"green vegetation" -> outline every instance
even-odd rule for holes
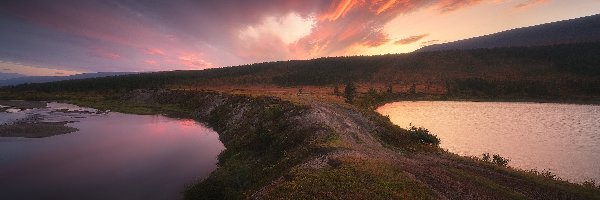
[[[341,94],[339,90],[339,87],[336,85],[335,85],[333,90],[333,94],[336,96],[341,96]]]
[[[126,112],[145,113],[164,113],[195,118],[206,123],[218,132],[227,149],[219,155],[219,168],[206,179],[188,187],[185,192],[186,199],[237,199],[253,196],[270,199],[293,197],[302,198],[357,198],[370,197],[376,199],[431,199],[439,195],[431,190],[451,192],[447,195],[456,194],[444,184],[438,186],[429,175],[429,167],[436,166],[435,172],[453,174],[448,181],[457,181],[461,183],[478,185],[478,190],[493,191],[479,195],[501,196],[505,198],[525,196],[534,198],[537,194],[529,191],[553,191],[550,199],[555,199],[561,195],[583,199],[592,199],[600,196],[600,189],[580,186],[529,172],[470,161],[463,158],[451,159],[444,158],[444,154],[433,157],[442,161],[419,160],[427,157],[427,152],[442,153],[437,147],[439,140],[423,128],[402,129],[392,124],[389,119],[368,109],[347,108],[348,115],[338,111],[335,115],[364,116],[370,125],[368,134],[373,134],[387,148],[406,156],[412,162],[425,162],[428,168],[412,167],[397,163],[392,159],[383,160],[376,157],[356,157],[352,154],[329,159],[320,168],[303,165],[321,155],[329,155],[334,152],[356,148],[342,136],[340,130],[311,121],[306,121],[308,112],[317,105],[303,105],[268,97],[252,97],[211,92],[160,90],[144,90],[118,94],[84,93],[36,93],[27,93],[27,97],[32,99],[49,98],[66,100],[83,105]],[[467,171],[463,168],[435,163],[455,163],[459,166],[468,166],[476,171]],[[536,187],[515,191],[515,186],[532,185]],[[507,185],[503,176],[520,182]],[[354,145],[369,145],[368,141]]]
[[[24,85],[0,89],[0,99],[58,100],[101,109],[140,114],[161,114],[191,118],[204,122],[218,132],[226,148],[219,156],[219,168],[206,179],[189,186],[184,193],[185,199],[237,199],[244,198],[273,199],[338,199],[342,198],[371,199],[430,199],[442,196],[451,199],[457,199],[462,197],[512,199],[530,198],[549,199],[599,199],[600,191],[590,182],[583,186],[560,180],[550,173],[518,170],[507,167],[509,160],[498,155],[480,159],[461,158],[438,148],[440,140],[425,128],[412,127],[407,130],[394,125],[388,118],[373,111],[380,104],[396,100],[443,99],[490,99],[494,100],[527,99],[592,100],[600,96],[598,88],[600,73],[597,54],[600,50],[600,43],[590,43],[537,47],[472,50],[373,56],[322,58],[305,61],[274,62],[199,71],[174,71]],[[243,95],[213,91],[222,86],[231,86],[234,90],[266,85],[279,87],[292,100],[273,97],[273,92]],[[321,93],[311,86],[319,86],[325,92]],[[341,93],[338,85],[347,84]]]
[[[181,71],[146,73],[121,76],[65,81],[46,84],[29,84],[6,88],[15,92],[33,90],[40,92],[74,92],[97,91],[123,92],[136,89],[183,88],[208,88],[218,86],[276,85],[285,87],[294,86],[324,86],[329,87],[354,81],[357,87],[363,85],[383,85],[378,89],[405,88],[397,90],[398,94],[404,93],[410,96],[433,95],[438,98],[457,99],[486,99],[581,100],[592,100],[600,96],[600,60],[597,55],[600,50],[600,43],[581,43],[539,47],[527,47],[450,51],[416,53],[389,55],[321,58],[303,61],[297,60],[262,63],[197,71]]]
[[[413,126],[408,130],[410,136],[418,141],[423,144],[439,145],[440,141],[440,140],[437,136],[430,133],[429,130],[421,127],[418,128]]]
[[[424,128],[420,128],[412,127],[408,130],[399,127],[391,122],[388,116],[382,116],[376,112],[363,110],[363,114],[369,117],[369,120],[376,124],[377,129],[374,132],[383,144],[392,149],[405,151],[426,150],[430,150],[430,147],[437,147],[440,142],[439,138]]]
[[[503,196],[503,199],[528,199],[526,196],[510,188],[498,184],[492,180],[488,179],[484,177],[473,174],[463,170],[457,169],[450,169],[450,171],[462,178],[468,179],[474,183],[479,185],[487,190],[492,191],[497,194],[502,194],[497,196]]]
[[[595,180],[587,180],[582,183],[582,184],[584,187],[592,189],[596,189],[600,190],[600,184],[597,185]]]
[[[416,84],[413,83],[410,88],[408,92],[408,93],[413,95],[416,94]]]
[[[356,87],[355,87],[353,82],[350,82],[345,85],[344,93],[345,101],[348,103],[353,103],[356,93]]]
[[[321,127],[308,127],[300,128],[288,119],[296,117],[307,108],[270,98],[250,98],[239,96],[228,96],[225,104],[215,107],[210,114],[203,119],[220,134],[221,141],[225,144],[226,148],[219,156],[219,168],[207,179],[188,188],[185,193],[186,199],[213,199],[218,198],[237,199],[250,195],[249,191],[254,191],[280,176],[288,169],[306,159],[310,152],[316,151],[308,144],[318,139],[310,133],[318,132]]]
[[[312,169],[308,168],[292,170],[286,177],[287,181],[272,188],[267,192],[266,197],[274,199],[435,199],[435,194],[428,188],[422,184],[408,177],[406,173],[396,166],[389,162],[377,160],[357,159],[349,157],[336,159],[334,165],[319,169]]]
[[[499,165],[489,161],[485,161],[481,158],[473,157],[465,157],[451,154],[451,160],[457,159],[461,163],[461,167],[451,167],[447,169],[454,174],[467,179],[470,182],[476,183],[477,187],[487,188],[498,195],[502,194],[503,199],[600,199],[600,188],[585,186],[585,183],[579,184],[569,182],[564,180],[547,170],[538,171],[536,170],[525,170],[513,168],[506,165]],[[536,197],[532,197],[532,193],[537,193]],[[474,168],[471,166],[481,166]]]
[[[541,171],[536,170],[532,169],[528,171],[529,173],[542,177],[553,180],[562,180],[562,178],[561,178],[555,174],[550,171],[546,169],[544,169]]]
[[[489,162],[490,162],[499,166],[507,167],[510,160],[511,159],[505,158],[497,154],[494,154],[491,158],[493,159],[490,159],[490,154],[488,153],[483,153],[482,156],[482,161]]]

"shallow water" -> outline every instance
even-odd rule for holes
[[[383,115],[388,115],[393,123],[405,128],[411,125],[425,127],[441,139],[441,147],[460,155],[481,157],[481,153],[499,154],[504,157],[511,159],[509,165],[523,169],[547,169],[563,178],[578,182],[590,179],[600,180],[600,106],[544,103],[456,102],[397,102],[384,105],[376,110]]]
[[[186,186],[195,180],[205,178],[216,168],[217,156],[224,148],[216,132],[192,120],[174,119],[161,116],[145,116],[116,113],[98,114],[94,110],[83,109],[67,104],[48,104],[52,108],[18,112],[17,115],[27,115],[27,112],[46,115],[44,119],[49,121],[72,120],[78,121],[67,125],[80,129],[77,132],[45,138],[32,139],[24,138],[0,138],[0,199],[178,199]],[[87,110],[91,113],[73,113],[51,112],[62,108],[82,111]],[[4,123],[14,118],[4,116]]]

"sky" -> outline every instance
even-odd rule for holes
[[[425,45],[448,42],[516,28],[592,15],[600,13],[600,0],[264,0],[85,0],[4,0],[0,5],[0,73],[17,73],[29,75],[68,75],[85,72],[130,72],[201,69],[230,66],[270,61],[305,59],[334,56],[361,55],[370,55],[411,52]]]

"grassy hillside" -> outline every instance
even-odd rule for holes
[[[149,73],[112,77],[65,81],[48,84],[30,84],[7,88],[14,91],[23,91],[32,90],[40,92],[69,91],[123,91],[135,89],[170,88],[207,89],[230,86],[243,87],[262,85],[281,87],[315,86],[323,88],[330,88],[348,82],[356,82],[364,93],[370,88],[382,91],[390,87],[397,93],[407,92],[414,85],[418,94],[435,95],[453,98],[483,98],[512,99],[527,98],[550,99],[594,99],[600,96],[600,55],[600,43],[584,43],[537,47],[528,47],[431,52],[390,55],[322,58],[303,61],[282,61],[195,71],[178,71]]]

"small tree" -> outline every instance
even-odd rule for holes
[[[445,84],[444,82],[446,90],[446,94],[450,95],[449,94],[451,93],[450,82],[447,80],[445,80]]]
[[[408,92],[410,94],[416,94],[416,85],[417,84],[413,83]]]
[[[340,96],[341,95],[339,89],[337,85],[334,86],[334,91],[333,91],[335,96]]]
[[[389,86],[388,84],[387,92],[388,94],[392,94],[393,93],[393,89],[391,83]]]
[[[344,100],[348,103],[352,103],[354,98],[356,94],[356,88],[352,82],[348,82],[345,87],[344,96],[346,100]]]
[[[511,159],[505,158],[497,154],[496,154],[492,156],[492,162],[497,165],[502,166],[507,166],[510,160]]]
[[[374,88],[370,87],[372,88],[369,88],[368,93],[367,91],[368,96],[372,97],[376,97],[377,96],[377,92]]]

